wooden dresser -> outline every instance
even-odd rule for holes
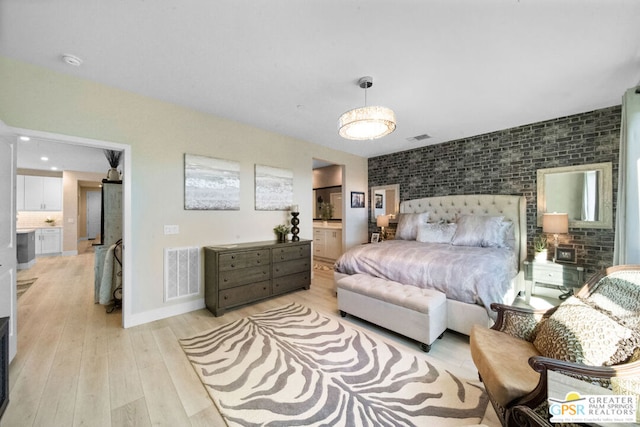
[[[222,316],[227,309],[259,300],[300,288],[309,289],[311,278],[311,241],[301,239],[300,241],[280,243],[272,241],[213,246],[204,247],[205,267],[205,305],[216,316]]]

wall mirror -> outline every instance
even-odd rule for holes
[[[314,220],[321,220],[320,209],[320,203],[331,203],[334,207],[332,219],[342,219],[342,186],[333,186],[331,187],[317,188],[313,190],[313,200]]]
[[[379,215],[389,215],[391,224],[397,222],[397,219],[399,211],[399,183],[390,185],[371,187],[371,194],[370,202],[371,210],[371,222],[376,222],[376,217]]]
[[[544,169],[537,170],[537,225],[542,227],[542,217],[544,213],[560,212],[569,214],[569,227],[580,228],[613,228],[612,203],[612,163],[603,163]]]

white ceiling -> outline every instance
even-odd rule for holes
[[[110,167],[102,149],[66,143],[40,138],[31,138],[31,141],[18,141],[17,157],[18,157],[17,167],[22,169],[49,170],[59,171],[68,170],[82,172],[87,172],[104,173],[105,179],[108,170]],[[122,164],[118,169],[122,169]]]
[[[214,0],[52,0],[44,1],[0,0],[0,54],[58,71],[366,157],[389,153],[619,104],[624,91],[640,81],[640,0],[403,0],[389,1],[327,0]],[[339,114],[364,104],[364,91],[357,86],[357,80],[366,74],[374,77],[374,85],[368,92],[368,103],[388,106],[397,112],[397,132],[376,141],[348,141],[338,137],[336,125]],[[62,53],[71,53],[85,60],[79,69],[61,62]],[[407,138],[427,133],[433,138],[420,142],[408,142]]]

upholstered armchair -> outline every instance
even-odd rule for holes
[[[547,387],[547,371],[553,371],[615,391],[615,386],[622,380],[640,377],[640,266],[614,266],[591,278],[575,296],[569,298],[558,306],[546,311],[539,311],[493,303],[491,308],[498,313],[496,323],[490,328],[475,325],[469,337],[472,357],[494,408],[503,426],[528,426],[552,425],[549,421]]]

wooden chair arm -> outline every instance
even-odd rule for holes
[[[559,371],[565,373],[574,374],[595,379],[602,379],[609,380],[614,377],[623,378],[631,378],[640,376],[640,361],[611,366],[591,366],[540,356],[532,356],[528,361],[530,366],[537,372],[545,376],[547,371]]]
[[[547,371],[555,371],[592,384],[597,383],[606,388],[610,386],[612,378],[637,378],[640,374],[640,361],[633,362],[614,366],[591,366],[559,360],[541,356],[534,356],[529,358],[528,363],[536,372],[540,373],[539,382],[533,391],[526,395],[512,402],[509,406],[523,405],[530,408],[536,408],[547,400],[548,387],[547,376]]]
[[[510,409],[507,415],[506,426],[529,427],[550,427],[552,424],[546,419],[541,416],[532,409],[523,405],[517,405]]]
[[[492,329],[507,333],[515,337],[532,342],[535,337],[535,331],[537,326],[541,320],[551,315],[558,307],[554,307],[549,309],[532,309],[496,303],[491,303],[491,309],[497,313],[496,323],[490,328]]]

